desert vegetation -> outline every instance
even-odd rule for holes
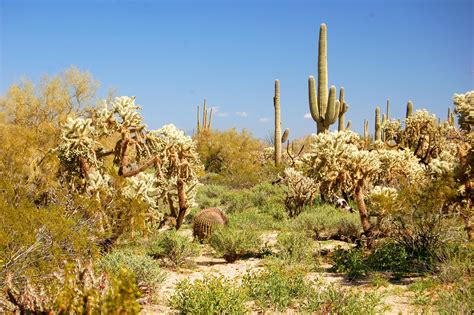
[[[325,314],[374,314],[388,312],[471,314],[474,310],[474,251],[473,200],[474,91],[456,91],[446,121],[423,109],[417,109],[408,101],[405,118],[391,118],[389,101],[384,115],[377,106],[373,133],[366,120],[363,134],[355,133],[344,117],[351,111],[343,87],[336,96],[336,88],[328,85],[326,24],[320,25],[317,77],[308,77],[308,102],[316,133],[300,139],[291,139],[290,128],[281,129],[280,81],[275,81],[273,100],[275,118],[272,144],[256,138],[248,131],[212,129],[213,111],[204,103],[202,114],[199,107],[194,135],[188,135],[171,123],[152,131],[145,123],[138,104],[140,97],[113,96],[101,101],[96,95],[98,84],[91,74],[73,67],[54,77],[46,77],[37,84],[27,81],[12,85],[0,101],[0,311],[13,313],[94,314],[176,313],[191,314],[229,314],[287,312]]]

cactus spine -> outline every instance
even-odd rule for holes
[[[279,80],[275,80],[275,88],[273,101],[274,103],[275,122],[274,135],[274,155],[275,165],[281,165],[281,140],[282,139],[281,132],[281,123],[280,100],[280,91]]]
[[[344,99],[344,89],[342,86],[340,89],[339,101],[340,105],[339,117],[338,126],[338,131],[344,131],[345,129],[349,129],[348,127],[344,128],[344,124],[345,114],[347,111],[349,106],[347,104]]]
[[[380,109],[377,105],[375,112],[375,141],[380,141],[381,139],[381,120],[380,113]]]
[[[406,109],[406,118],[407,118],[412,115],[413,111],[413,105],[412,101],[408,101]]]
[[[314,77],[310,76],[308,80],[309,98],[309,105],[311,114],[313,119],[317,124],[317,134],[328,130],[330,125],[334,124],[339,114],[340,104],[338,100],[336,100],[336,88],[331,86],[328,94],[328,81],[327,58],[327,33],[325,24],[321,24],[320,29],[319,40],[318,63],[318,85],[317,96],[316,93],[316,86]]]
[[[210,132],[210,131],[212,127],[212,120],[213,108],[210,109],[209,115],[208,117],[208,112],[206,103],[206,99],[204,99],[203,111],[202,122],[201,121],[200,105],[197,106],[197,133],[198,135],[203,132]]]

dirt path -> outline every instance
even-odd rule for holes
[[[191,269],[182,269],[178,270],[166,269],[167,277],[163,283],[159,292],[155,294],[156,298],[153,304],[145,305],[142,314],[168,314],[175,313],[167,304],[168,299],[173,293],[177,283],[182,280],[186,279],[193,281],[197,279],[201,279],[208,274],[217,276],[221,275],[228,278],[240,280],[243,275],[250,271],[261,269],[263,268],[262,259],[252,258],[243,260],[239,260],[233,263],[228,263],[222,258],[216,258],[213,250],[208,245],[204,245],[203,250],[200,256],[194,258],[195,266]],[[336,283],[342,287],[356,288],[365,291],[377,291],[384,294],[384,302],[391,308],[383,314],[409,314],[413,313],[413,309],[409,302],[410,300],[410,294],[407,290],[407,284],[388,284],[387,286],[376,289],[367,283],[355,284],[347,281],[343,274],[328,272],[313,272],[308,274],[308,279],[320,279],[327,283]],[[348,243],[330,241],[332,242],[321,242],[320,248],[331,250],[338,246],[343,246],[347,247]],[[264,235],[263,237],[269,246],[273,246],[276,242],[277,233],[273,232]],[[322,268],[327,269],[331,266],[323,263]],[[190,236],[188,231],[183,231],[182,234]],[[292,310],[289,314],[295,314]]]

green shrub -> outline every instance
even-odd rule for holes
[[[471,277],[474,273],[474,266],[472,262],[474,261],[474,244],[472,242],[465,244],[451,244],[446,250],[437,267],[436,274],[439,281],[445,284],[449,284],[457,282],[461,279]]]
[[[196,280],[192,283],[187,279],[177,283],[175,291],[169,301],[171,306],[179,311],[183,314],[244,314],[247,310],[245,303],[247,299],[244,290],[233,281],[220,277],[206,275],[203,280]]]
[[[468,315],[473,313],[474,309],[474,282],[471,278],[469,281],[460,281],[453,286],[438,291],[436,300],[434,304],[439,314],[462,314]]]
[[[369,270],[362,249],[356,249],[346,250],[339,248],[335,250],[333,258],[334,264],[331,270],[337,272],[346,272],[350,280],[355,280],[362,277],[366,275]]]
[[[450,219],[450,215],[447,207],[452,197],[455,196],[457,187],[452,178],[448,177],[435,180],[426,185],[417,186],[415,185],[410,185],[401,190],[398,197],[395,202],[393,207],[389,212],[388,220],[389,224],[389,237],[397,243],[404,247],[411,263],[415,269],[423,272],[435,270],[451,241],[453,236],[457,234],[458,227]]]
[[[134,274],[124,269],[120,269],[118,276],[112,276],[110,279],[104,275],[98,276],[93,273],[92,269],[88,268],[78,268],[77,266],[67,265],[65,269],[64,279],[62,287],[54,303],[54,308],[57,313],[62,314],[93,314],[97,313],[110,314],[139,314],[141,307],[137,300],[141,296],[134,276]]]
[[[304,233],[288,232],[279,234],[277,239],[278,251],[277,257],[282,260],[289,264],[303,264],[306,266],[314,266],[317,261],[314,257],[315,243],[312,239],[307,238]]]
[[[200,248],[198,244],[190,241],[186,236],[179,235],[176,230],[172,229],[159,234],[156,239],[151,241],[148,247],[147,254],[155,258],[166,259],[165,264],[169,264],[174,267],[181,267],[192,264],[191,263],[188,258],[198,256],[200,252]]]
[[[353,239],[359,237],[361,231],[360,224],[360,219],[357,214],[339,210],[329,205],[320,205],[315,207],[307,207],[304,212],[295,219],[292,224],[292,229],[304,231],[309,235],[307,236],[317,239],[325,239],[334,238],[341,239],[341,235],[343,239]]]
[[[381,271],[403,272],[408,271],[412,268],[411,267],[408,255],[404,247],[399,244],[392,242],[382,242],[375,247],[367,259],[367,264],[372,270]]]
[[[263,212],[255,208],[251,208],[236,214],[232,215],[230,219],[234,226],[243,229],[247,229],[264,231],[281,230],[285,224],[284,218],[280,220],[275,218],[272,214]]]
[[[338,288],[336,285],[332,284],[331,285],[325,286],[316,285],[308,295],[308,297],[304,303],[304,309],[309,312],[319,314],[327,314],[354,315],[359,314],[363,315],[368,314],[377,314],[383,312],[385,308],[382,302],[382,296],[377,293],[363,292],[352,289],[346,289]]]
[[[258,307],[263,310],[269,309],[282,310],[286,309],[305,297],[310,288],[309,283],[305,280],[303,272],[288,269],[272,268],[261,271],[248,273],[243,277],[242,284],[246,289],[248,294],[255,302]]]
[[[138,255],[129,249],[117,249],[102,257],[97,264],[98,269],[109,273],[113,275],[118,276],[121,270],[125,269],[131,272],[135,275],[138,284],[144,284],[153,289],[154,289],[165,279],[165,275],[162,271],[158,263],[152,258],[146,255]]]
[[[209,239],[209,243],[214,250],[228,262],[233,262],[245,255],[258,253],[261,241],[260,240],[260,236],[258,232],[254,230],[248,229],[243,230],[230,225],[216,230]]]

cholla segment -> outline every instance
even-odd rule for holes
[[[455,113],[458,114],[458,122],[462,130],[470,131],[474,129],[474,91],[470,91],[463,94],[454,94],[453,101],[455,105]]]

